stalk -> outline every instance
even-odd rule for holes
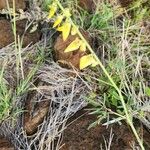
[[[89,44],[83,36],[75,24],[70,17],[69,17],[71,25],[75,28],[76,28],[77,33],[81,39],[82,40],[84,41],[88,49],[94,57],[95,59],[96,60],[103,71],[104,73],[107,77],[112,85],[116,90],[117,91],[120,98],[120,100],[122,104],[125,114],[127,123],[128,123],[132,130],[132,131],[136,138],[142,150],[146,150],[145,149],[141,140],[139,137],[137,132],[133,124],[132,118],[133,118],[128,109],[126,104],[125,103],[123,96],[120,89],[118,87],[107,71],[106,69],[98,57],[93,50]],[[65,12],[65,10],[61,3],[60,4],[59,0],[56,0],[57,3],[59,7],[62,11],[63,12]]]
[[[16,4],[15,6],[15,0],[13,0],[13,26],[12,27],[14,36],[15,48],[16,61],[16,65],[17,79],[17,84],[19,81],[19,65],[18,52],[18,48],[17,45],[18,47],[17,39],[17,35],[16,30],[17,32],[16,25],[16,6],[15,8]]]

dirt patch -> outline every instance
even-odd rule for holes
[[[15,0],[15,5],[16,9],[25,9],[26,5],[25,4],[25,0]],[[0,0],[0,9],[7,9],[7,1],[5,0]],[[11,8],[13,8],[13,0],[8,0],[9,6]]]
[[[19,34],[20,38],[23,37],[23,47],[25,47],[30,44],[33,44],[39,41],[40,37],[40,31],[38,31],[38,30],[32,33],[30,33],[30,29],[32,28],[28,29],[25,33],[26,23],[27,25],[27,20],[20,20],[22,21],[17,21],[16,24],[17,32],[16,32],[18,37]],[[0,48],[4,47],[12,43],[13,41],[14,43],[14,36],[11,23],[10,22],[10,21],[3,19],[1,20],[0,21]]]
[[[119,0],[120,3],[122,7],[126,7],[130,5],[134,0]]]
[[[114,124],[110,126],[107,129],[106,127],[101,125],[97,125],[96,127],[91,128],[88,130],[89,125],[95,121],[96,120],[96,116],[92,115],[87,115],[87,114],[81,117],[80,118],[81,115],[82,114],[86,112],[82,110],[81,111],[77,113],[74,117],[74,119],[80,117],[79,119],[78,119],[71,124],[65,131],[63,137],[63,145],[61,149],[62,150],[95,150],[106,149],[106,144],[109,145],[108,143],[111,141],[111,149],[120,150],[130,150],[132,149],[132,145],[136,143],[136,141],[127,125],[122,125]],[[143,129],[144,131],[144,139],[148,142],[150,143],[150,140],[145,137],[150,136],[150,134]],[[111,136],[110,134],[112,130],[112,134]]]
[[[57,67],[53,67],[49,69],[49,58],[46,62],[46,67],[39,73],[46,82],[46,79],[49,84],[49,89],[53,88],[53,93],[48,95],[48,98],[44,97],[46,92],[42,95],[37,92],[29,92],[26,99],[25,110],[28,110],[24,115],[24,124],[22,128],[26,131],[27,137],[20,136],[22,132],[16,134],[18,138],[22,140],[24,138],[26,142],[30,142],[31,136],[28,139],[28,135],[32,135],[33,139],[36,135],[36,131],[41,127],[46,116],[46,120],[45,122],[49,123],[45,125],[37,137],[38,140],[32,144],[40,148],[40,142],[44,142],[44,149],[49,144],[52,137],[49,132],[55,129],[51,127],[50,121],[57,126],[56,131],[58,132],[53,139],[59,136],[61,131],[58,130],[62,126],[63,119],[68,117],[70,114],[62,115],[63,111],[67,105],[72,106],[67,100],[77,100],[81,94],[84,98],[85,91],[85,87],[77,86],[83,81],[78,81],[77,85],[73,82],[66,82],[71,78],[65,75],[70,73],[62,74],[66,71],[60,71],[62,68]],[[81,110],[71,118],[69,124],[72,120],[74,122],[64,131],[62,146],[61,150],[96,150],[105,149],[106,145],[109,147],[109,142],[111,149],[119,150],[130,150],[133,144],[137,144],[135,139],[132,133],[129,128],[125,123],[121,125],[115,124],[112,125],[107,128],[101,125],[98,125],[88,130],[89,125],[95,121],[97,117],[93,115],[87,115],[87,111],[84,116],[85,111]],[[55,53],[55,60],[60,61],[62,66],[70,67],[70,64],[79,69],[79,64],[80,58],[86,54],[86,52],[81,52],[78,50],[74,52],[64,53],[64,51],[69,45],[73,41],[74,41],[77,35],[71,36],[64,42],[61,35],[56,40],[54,47]],[[26,19],[21,21],[17,21],[17,35],[23,37],[23,48],[29,44],[33,44],[40,40],[40,31],[36,31],[31,34],[29,28],[25,33],[26,23]],[[3,18],[0,21],[0,48],[4,47],[15,41],[14,38],[11,22]],[[146,149],[150,149],[150,142],[149,138],[150,134],[141,126],[136,127],[138,128],[139,135],[144,138],[144,142]],[[80,0],[79,4],[81,7],[89,12],[93,12],[96,7],[92,0]],[[52,95],[55,102],[55,108],[59,107],[59,103],[61,104],[59,109],[56,109],[55,112],[49,114],[58,116],[58,119],[47,115],[49,113],[49,109],[55,109],[50,106],[50,101],[47,101],[52,99]],[[4,139],[0,140],[0,149],[13,149],[13,147],[8,141]],[[25,7],[24,1],[16,1],[16,9],[20,8],[24,9]],[[86,31],[82,33],[90,45],[92,45],[92,39]],[[124,7],[128,6],[133,0],[120,0],[120,4]],[[6,4],[3,4],[4,1],[0,1],[0,9],[6,7]],[[75,106],[74,108],[70,108],[70,112],[77,109]],[[48,87],[44,87],[43,82],[40,86],[47,89]],[[10,67],[11,74],[15,74]],[[59,115],[57,114],[57,110],[61,110]],[[28,67],[25,71],[25,75],[27,73]],[[10,6],[12,6],[12,1],[10,1]],[[78,116],[80,118],[74,121]],[[47,77],[43,75],[47,73]],[[48,90],[49,94],[52,90]],[[76,96],[72,98],[72,94]],[[66,78],[61,78],[61,76],[65,77]],[[70,91],[74,91],[71,93],[70,95]],[[32,149],[38,149],[37,147]],[[41,137],[46,139],[41,139]],[[60,72],[57,74],[59,70]],[[10,78],[8,81],[12,79]],[[74,86],[72,89],[72,85]],[[83,115],[82,117],[79,116]]]
[[[78,5],[83,9],[89,12],[89,13],[93,12],[96,8],[96,2],[97,4],[98,0],[93,1],[95,0],[79,0]]]

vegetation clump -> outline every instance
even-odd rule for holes
[[[0,36],[0,43],[1,47],[0,60],[1,64],[0,75],[0,136],[4,136],[9,137],[12,142],[16,136],[17,138],[13,146],[25,149],[60,149],[63,142],[62,135],[65,131],[65,129],[70,122],[70,118],[78,111],[88,105],[88,113],[94,116],[94,120],[89,117],[92,121],[87,128],[95,133],[96,128],[99,132],[101,124],[105,126],[121,125],[125,128],[126,125],[131,129],[133,136],[127,138],[135,140],[131,147],[137,147],[143,150],[150,148],[150,145],[144,141],[142,135],[146,129],[150,130],[150,50],[150,9],[149,11],[150,4],[148,0],[111,1],[95,0],[80,0],[76,1],[70,0],[65,1],[61,0],[35,0],[26,2],[22,0],[23,8],[18,9],[19,5],[16,5],[17,1],[13,0],[11,3],[7,2],[7,7],[1,8],[2,20],[7,21],[11,32],[9,33],[7,29],[3,32],[4,36]],[[21,25],[18,20],[26,20],[26,25]],[[2,38],[6,36],[11,35],[10,40],[7,41]],[[105,145],[109,150],[112,145],[107,146],[105,141]],[[26,42],[28,35],[32,38]],[[71,131],[74,130],[67,128]],[[9,130],[6,130],[8,126]]]

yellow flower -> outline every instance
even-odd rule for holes
[[[69,52],[74,51],[78,49],[79,49],[81,43],[79,38],[77,37],[65,50],[64,52]]]
[[[57,4],[53,3],[53,4],[49,6],[50,9],[48,17],[49,19],[53,17],[57,10]]]
[[[81,56],[80,63],[80,70],[81,70],[91,65],[92,67],[96,67],[94,66],[98,65],[98,63],[95,59],[93,55],[94,54],[88,54],[90,55],[86,55],[82,57]]]
[[[62,21],[64,17],[65,16],[62,15],[58,16],[54,23],[53,28],[57,27]]]
[[[62,26],[57,28],[57,31],[61,31],[62,32],[63,40],[65,41],[68,37],[70,33],[71,25],[72,24],[68,21],[66,21]]]

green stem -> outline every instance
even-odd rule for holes
[[[104,66],[99,59],[89,44],[83,36],[77,27],[74,23],[70,17],[70,21],[73,27],[76,28],[77,32],[77,33],[83,42],[85,42],[87,47],[98,63],[105,74],[108,78],[111,83],[118,93],[120,98],[120,100],[124,109],[124,110],[126,117],[127,122],[130,126],[140,146],[142,150],[146,150],[145,149],[141,140],[139,137],[137,132],[133,124],[132,119],[132,115],[130,115],[130,112],[129,112],[124,100],[123,96],[120,89],[118,87],[107,71]],[[60,0],[56,0],[58,5],[63,12],[65,12],[64,8],[63,7],[59,1]]]
[[[16,31],[17,33],[16,24],[16,11],[15,0],[13,0],[13,28],[12,26],[14,36],[15,48],[16,61],[16,65],[17,79],[17,84],[19,81],[19,60],[17,59],[18,57],[18,51],[17,44],[18,46],[17,41],[17,35]]]

